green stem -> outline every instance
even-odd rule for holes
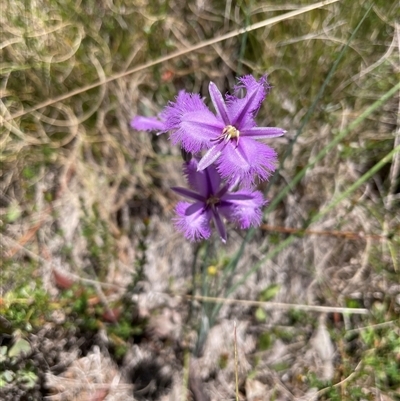
[[[324,157],[344,138],[362,122],[380,107],[400,89],[400,83],[399,83],[390,90],[368,108],[344,130],[340,132],[336,137],[316,155],[314,159],[309,162],[273,200],[264,212],[266,214],[272,211],[277,205],[287,194],[290,190],[294,189],[295,185],[305,176],[306,172]]]
[[[311,224],[317,221],[324,216],[336,206],[344,199],[346,198],[369,179],[387,163],[389,162],[396,153],[400,152],[400,145],[396,147],[367,172],[361,177],[344,192],[338,196],[326,207],[318,213],[303,227],[306,228]],[[297,235],[292,235],[287,238],[271,251],[255,265],[234,285],[227,291],[227,296],[234,292],[239,287],[268,260],[272,259],[297,238]]]

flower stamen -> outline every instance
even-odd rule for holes
[[[237,148],[239,144],[240,131],[235,127],[231,125],[227,125],[222,131],[221,135],[214,139],[211,139],[212,142],[216,142],[220,143],[224,140],[227,144],[231,139],[235,139],[236,141],[236,147],[234,148]]]
[[[239,138],[240,134],[240,131],[235,127],[231,125],[228,125],[223,129],[222,134],[227,140],[230,140],[232,138]]]
[[[214,205],[218,204],[220,202],[220,198],[216,196],[212,195],[206,200],[206,204],[209,205],[213,206]]]

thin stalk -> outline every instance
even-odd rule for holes
[[[307,164],[293,179],[277,196],[266,209],[265,214],[271,212],[286,195],[289,191],[293,189],[301,179],[305,176],[306,172],[325,156],[344,138],[375,111],[380,107],[396,93],[400,90],[400,82],[369,107],[344,130],[338,133],[336,137],[316,155],[314,159]],[[234,271],[244,251],[245,246],[251,239],[254,235],[256,229],[250,229],[247,233],[239,249],[229,265],[230,271]],[[298,237],[295,235],[291,235],[282,242],[262,259],[263,262],[272,258],[294,241]],[[243,284],[253,272],[257,271],[259,267],[255,267],[248,272],[246,274],[237,284],[227,290],[226,296],[235,291],[242,282]],[[222,305],[216,305],[213,312],[213,317],[217,314]],[[395,154],[391,152],[390,154]]]
[[[265,310],[274,310],[278,309],[289,310],[291,309],[296,310],[300,310],[309,312],[332,313],[355,314],[369,314],[369,310],[365,308],[352,308],[328,306],[297,304],[273,302],[246,300],[219,297],[185,296],[186,299],[200,301],[204,303],[239,304],[247,306],[251,306],[263,308]]]
[[[242,66],[242,62],[244,55],[247,43],[248,36],[248,32],[246,31],[242,36],[241,41],[241,45],[238,60],[237,74],[240,76],[241,74]],[[248,27],[249,25],[250,20],[249,11],[251,8],[251,3],[253,2],[250,2],[249,6],[246,7],[245,12],[245,27]]]
[[[266,214],[272,211],[277,205],[287,194],[290,190],[294,189],[295,185],[305,176],[306,172],[322,159],[343,139],[362,122],[372,114],[376,110],[380,107],[398,91],[400,90],[400,83],[395,86],[369,107],[344,130],[342,131],[327,145],[300,171],[272,201],[265,211]]]
[[[152,61],[146,63],[123,72],[112,75],[112,76],[85,86],[85,87],[77,89],[57,97],[27,108],[7,117],[0,118],[0,120],[9,121],[25,115],[45,107],[62,101],[79,94],[113,81],[144,70],[157,65],[165,63],[167,61],[195,51],[243,34],[260,28],[272,25],[276,23],[336,2],[340,0],[327,0],[286,13],[282,15],[265,20],[251,25],[247,27],[238,29],[213,39],[201,42],[186,49],[177,51]]]
[[[374,4],[371,4],[354,30],[344,46],[335,60],[318,93],[313,102],[309,108],[293,139],[290,143],[280,163],[280,165],[276,173],[272,178],[268,184],[267,189],[268,190],[270,186],[274,184],[274,183],[277,178],[279,170],[282,169],[284,163],[287,157],[292,153],[293,147],[304,128],[308,123],[311,117],[314,112],[317,105],[321,99],[339,64],[359,29],[368,15]]]
[[[275,181],[279,171],[283,166],[285,159],[290,155],[295,142],[302,132],[305,126],[308,122],[318,103],[319,102],[339,63],[354,37],[356,33],[369,13],[373,5],[371,5],[362,18],[338,56],[323,83],[316,97],[311,106],[308,110],[303,120],[303,121],[284,156],[277,171],[268,184],[266,192]],[[250,228],[247,232],[240,248],[237,252],[234,258],[230,264],[230,270],[234,271],[237,264],[242,256],[245,246],[253,237],[256,231],[254,228]],[[264,212],[264,215],[272,211],[283,198],[288,193],[292,186],[296,184],[305,174],[307,170],[303,170],[298,175],[302,174],[297,181],[289,183],[286,188],[283,189]]]
[[[326,207],[318,213],[306,224],[306,228],[312,223],[317,221],[324,216],[344,199],[346,198],[370,178],[386,164],[391,161],[392,157],[397,153],[400,152],[400,144],[390,152],[373,167],[353,184],[343,193],[338,196]],[[254,273],[268,260],[270,260],[278,254],[298,237],[295,235],[291,235],[283,241],[275,248],[264,257],[251,269],[234,285],[227,291],[227,296],[234,292],[238,288]]]
[[[239,389],[238,370],[238,361],[237,342],[237,331],[236,327],[237,327],[236,321],[234,321],[234,349],[235,369],[235,385],[236,401],[239,401]]]

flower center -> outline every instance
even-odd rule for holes
[[[239,140],[240,132],[238,129],[231,125],[227,125],[223,130],[222,132],[222,136],[224,136],[226,140],[229,140],[233,138],[238,138],[236,139],[237,141]]]
[[[220,198],[215,196],[216,195],[212,195],[207,199],[206,204],[212,206],[218,204],[220,202]]]
[[[236,147],[238,147],[239,142],[240,132],[237,128],[231,125],[227,125],[222,131],[221,135],[214,139],[211,139],[212,142],[216,142],[218,143],[225,142],[226,145],[231,139],[235,139],[236,141]]]

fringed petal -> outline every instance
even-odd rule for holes
[[[175,227],[190,241],[198,241],[204,239],[208,239],[211,235],[211,229],[210,224],[211,216],[210,211],[204,209],[203,205],[199,203],[195,204],[184,202],[179,202],[175,209],[177,216],[173,219]]]

